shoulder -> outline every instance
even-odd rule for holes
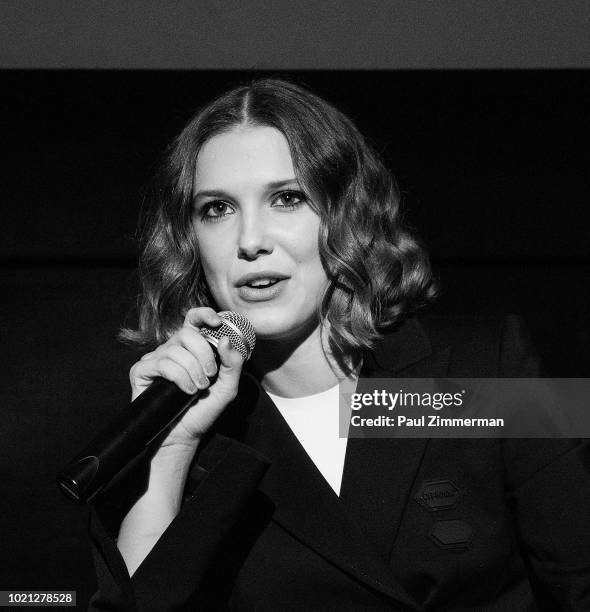
[[[488,346],[495,346],[500,350],[510,350],[517,347],[520,343],[531,342],[525,320],[521,315],[513,314],[480,316],[476,315],[433,315],[427,314],[415,317],[415,321],[424,331],[432,346],[435,350],[444,346],[463,346],[467,345]]]
[[[460,377],[534,377],[539,375],[539,362],[523,317],[513,314],[490,316],[445,315],[425,314],[407,319],[384,337],[374,351],[377,361],[385,367],[386,362],[395,369],[426,360],[440,365],[446,359],[448,367],[446,375]]]

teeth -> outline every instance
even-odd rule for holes
[[[277,282],[276,280],[264,279],[259,279],[261,280],[256,280],[249,283],[248,284],[249,286],[259,288],[267,287],[272,285],[276,283]]]

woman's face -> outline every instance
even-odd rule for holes
[[[219,308],[244,314],[252,323],[258,337],[267,339],[292,338],[317,326],[317,308],[329,282],[320,260],[318,246],[319,218],[309,205],[309,197],[297,182],[286,137],[275,128],[263,126],[239,126],[229,132],[212,137],[202,148],[198,156],[194,186],[194,227],[198,238],[200,257],[209,288]]]

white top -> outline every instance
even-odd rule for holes
[[[341,389],[339,384],[327,390],[310,396],[295,398],[285,398],[268,393],[283,417],[307,453],[330,486],[339,496],[341,486],[347,443],[347,437],[339,438],[339,401]]]

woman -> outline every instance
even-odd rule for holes
[[[149,610],[196,609],[340,610],[443,609],[529,610],[551,601],[549,609],[590,609],[590,536],[582,522],[590,503],[590,478],[584,466],[586,448],[572,441],[429,440],[347,440],[338,438],[338,382],[354,384],[358,377],[535,376],[537,363],[517,318],[479,324],[410,316],[436,294],[427,256],[401,223],[397,190],[392,178],[350,121],[325,101],[289,82],[267,79],[227,92],[198,113],[171,146],[159,176],[145,229],[142,262],[143,298],[138,329],[124,332],[127,339],[156,347],[130,369],[134,398],[157,377],[168,378],[188,393],[208,390],[170,430],[149,458],[149,473],[139,492],[135,475],[105,494],[91,520],[100,589],[90,605],[93,609]],[[220,325],[219,310],[235,310],[253,322],[258,344],[245,373],[240,355],[224,340],[219,347],[219,366],[198,327]],[[437,506],[424,502],[442,486],[451,501]]]

